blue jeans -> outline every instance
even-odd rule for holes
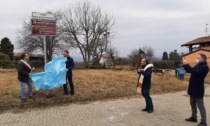
[[[142,94],[145,99],[146,105],[146,109],[151,110],[153,110],[153,103],[151,98],[150,95],[149,89],[142,89]]]
[[[32,97],[32,80],[29,78],[27,82],[21,82],[20,80],[20,93],[21,99],[25,99],[26,98],[25,95],[25,86],[27,83],[28,89],[28,93],[29,97]]]

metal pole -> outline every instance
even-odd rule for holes
[[[105,47],[105,51],[107,51],[107,32],[106,30],[105,36],[106,42]]]
[[[46,50],[46,36],[44,36],[44,43],[43,41],[44,47],[44,62],[46,65],[47,61]]]
[[[44,58],[45,66],[47,62],[46,49],[46,36],[44,36],[44,42],[43,40],[44,48]],[[46,94],[48,98],[49,92],[49,90],[46,90]]]

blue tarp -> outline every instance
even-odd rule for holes
[[[54,57],[51,62],[47,63],[44,68],[44,70],[45,72],[36,73],[31,75],[31,78],[34,83],[35,89],[38,90],[42,89],[44,90],[48,90],[57,87],[59,87],[66,83],[66,69],[65,62],[67,59],[63,57]]]

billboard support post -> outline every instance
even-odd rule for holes
[[[47,62],[46,49],[46,36],[44,36],[43,45],[44,43],[44,61],[46,65]]]

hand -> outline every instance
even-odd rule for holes
[[[143,71],[143,69],[138,69],[138,73],[139,72]]]
[[[33,67],[32,70],[33,72],[35,69],[35,67]]]
[[[184,59],[182,61],[184,65],[188,64],[188,61]]]
[[[66,68],[66,71],[68,71],[68,68]]]

